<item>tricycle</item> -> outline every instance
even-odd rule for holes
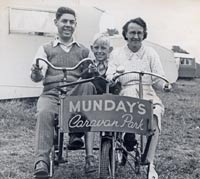
[[[153,122],[153,105],[152,101],[143,99],[143,83],[142,79],[144,75],[150,75],[159,78],[168,82],[165,78],[156,74],[145,72],[133,71],[116,74],[114,81],[117,81],[118,78],[124,75],[131,73],[138,74],[139,98],[136,98],[111,94],[109,89],[111,84],[110,82],[100,76],[95,76],[85,79],[81,78],[75,82],[67,83],[67,72],[77,69],[84,63],[88,63],[94,65],[94,61],[89,58],[81,60],[75,67],[57,67],[50,63],[50,62],[43,59],[37,59],[37,65],[39,65],[39,61],[44,61],[51,69],[63,71],[64,76],[61,85],[57,87],[59,94],[59,114],[55,118],[55,132],[54,143],[50,155],[50,169],[49,178],[53,177],[55,165],[59,166],[60,163],[68,162],[68,155],[69,149],[64,144],[64,133],[91,132],[99,133],[99,146],[93,150],[99,150],[99,159],[98,178],[103,179],[112,178],[110,179],[115,179],[117,170],[121,166],[123,166],[127,163],[135,174],[140,175],[141,173],[141,167],[145,166],[146,170],[145,179],[148,175],[149,162],[146,162],[146,158],[152,135],[154,135]],[[101,95],[71,96],[67,96],[67,86],[77,85],[81,83],[91,82],[98,79],[105,80],[106,86],[106,93]],[[124,145],[123,137],[127,132],[141,136],[135,142],[133,151],[128,151]],[[66,154],[64,157],[64,150]]]

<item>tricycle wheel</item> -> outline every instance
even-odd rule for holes
[[[101,151],[100,162],[100,179],[106,179],[110,177],[111,169],[111,142],[110,140],[106,140],[102,141]]]

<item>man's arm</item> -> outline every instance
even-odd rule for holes
[[[47,68],[47,64],[45,62],[41,61],[39,61],[39,65],[36,65],[36,60],[39,59],[46,59],[47,61],[47,55],[44,50],[43,46],[41,46],[38,50],[32,63],[31,73],[30,78],[31,76],[32,81],[37,82],[38,82],[42,81],[45,75]]]

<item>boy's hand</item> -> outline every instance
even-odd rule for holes
[[[116,84],[117,83],[113,80],[109,80],[109,85],[110,87],[114,87]]]
[[[165,92],[170,92],[172,88],[172,85],[170,83],[166,83],[164,86],[164,88],[163,88]]]
[[[92,64],[91,63],[88,67],[88,73],[93,73],[97,72],[97,68],[96,65]]]
[[[110,92],[113,94],[119,94],[121,90],[121,84],[118,80],[118,82],[114,82],[111,86],[110,84]]]

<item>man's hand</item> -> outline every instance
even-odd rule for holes
[[[31,70],[31,71],[35,73],[40,72],[41,72],[42,68],[42,67],[37,66],[39,65],[33,64]]]
[[[34,82],[38,82],[42,80],[43,79],[42,68],[42,67],[37,66],[39,65],[33,64],[31,70],[31,78]]]
[[[172,88],[172,85],[170,83],[166,83],[164,86],[164,88],[163,88],[165,92],[170,92]]]

